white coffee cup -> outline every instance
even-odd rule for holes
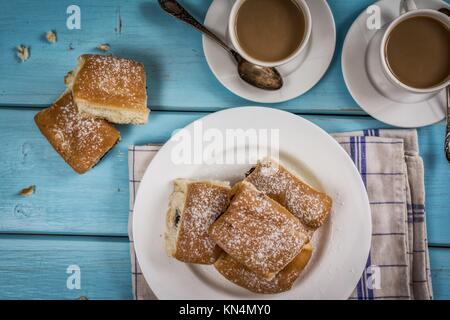
[[[388,96],[394,95],[397,97],[404,96],[408,93],[412,94],[429,96],[437,93],[450,84],[450,75],[444,82],[428,88],[415,88],[401,82],[392,72],[388,65],[385,48],[391,32],[398,24],[409,18],[417,16],[425,16],[433,18],[441,22],[450,28],[450,17],[436,10],[426,9],[418,9],[414,1],[415,0],[401,0],[400,16],[390,23],[381,39],[381,43],[379,49],[379,59],[381,59],[381,64],[383,72],[386,77],[394,87],[385,86],[384,91],[388,91]],[[404,92],[397,92],[401,90]]]
[[[232,0],[234,3],[231,10],[229,18],[228,26],[228,30],[229,36],[233,45],[235,49],[243,58],[252,63],[258,65],[268,67],[273,67],[280,66],[289,62],[296,58],[299,58],[300,55],[305,55],[310,42],[312,25],[311,20],[311,14],[308,6],[304,0],[291,0],[296,2],[302,11],[304,15],[305,19],[305,35],[303,40],[300,46],[292,53],[289,56],[282,60],[272,62],[262,61],[255,58],[247,54],[242,48],[239,43],[235,28],[236,22],[237,14],[241,6],[246,0]]]

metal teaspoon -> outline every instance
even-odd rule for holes
[[[447,92],[447,115],[446,119],[447,119],[445,143],[444,148],[446,157],[448,162],[450,163],[450,86],[447,86],[446,90]],[[437,10],[439,11],[449,16],[450,16],[450,10],[446,8],[444,8]]]
[[[274,68],[259,66],[252,63],[246,60],[238,53],[227,45],[217,36],[202,24],[199,22],[190,14],[175,0],[157,0],[164,11],[190,25],[206,35],[210,38],[215,41],[232,55],[238,64],[238,74],[243,80],[253,86],[266,90],[279,90],[283,85],[283,80],[278,71]]]
[[[446,157],[448,162],[450,163],[450,86],[447,86],[447,121],[446,130],[445,145],[445,149],[444,147]]]

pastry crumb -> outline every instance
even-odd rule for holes
[[[57,37],[55,32],[53,31],[48,31],[46,34],[46,38],[49,43],[55,43],[57,41]]]
[[[64,77],[64,82],[67,86],[68,85],[72,82],[73,78],[73,71],[69,71]]]
[[[28,47],[24,45],[18,45],[16,48],[16,53],[18,58],[23,62],[29,59],[29,47]]]
[[[32,186],[30,186],[21,190],[19,193],[21,196],[32,196],[30,195],[34,194],[36,188],[33,184]]]
[[[110,45],[105,43],[106,44],[101,44],[97,46],[97,49],[101,51],[104,51],[105,52],[110,50]]]

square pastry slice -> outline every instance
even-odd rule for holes
[[[231,189],[228,183],[215,181],[193,181],[181,179],[174,180],[174,188],[169,200],[169,208],[167,213],[166,226],[166,248],[168,255],[186,263],[207,264],[213,264],[221,254],[221,249],[210,238],[208,234],[208,230],[211,225],[226,209],[229,203]]]
[[[286,208],[297,217],[306,226],[314,230],[321,226],[325,222],[331,211],[332,203],[332,199],[326,194],[317,190],[310,186],[297,176],[278,163],[270,159],[266,159],[258,163],[249,173],[245,181],[252,183],[257,189],[263,192]]]
[[[290,290],[308,263],[312,255],[313,249],[310,244],[306,244],[298,255],[282,270],[271,280],[267,280],[260,277],[226,253],[223,253],[220,258],[216,261],[214,265],[217,271],[222,274],[225,278],[234,283],[255,293],[270,294],[274,294],[284,292]]]
[[[65,77],[65,81],[68,88],[72,91],[74,100],[78,107],[80,113],[102,118],[114,123],[125,124],[143,124],[147,122],[149,113],[147,106],[146,81],[146,75],[144,67],[141,63],[131,60],[108,55],[100,55],[86,54],[79,57],[77,67]]]
[[[36,114],[35,118],[35,122],[42,133],[54,148],[62,157],[76,172],[81,174],[86,172],[96,164],[120,139],[120,133],[114,126],[104,120],[81,116],[78,112],[70,92],[66,92],[50,107],[43,110]]]
[[[236,260],[261,277],[269,280],[273,279],[276,274],[287,266],[299,253],[302,248],[309,240],[300,221],[282,206],[259,191],[254,186],[247,182],[242,182],[234,187],[234,195],[227,210],[211,227],[209,231],[211,238],[226,252]]]

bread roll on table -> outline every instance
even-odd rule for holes
[[[34,119],[41,132],[47,139],[54,148],[71,167],[78,173],[82,174],[91,169],[120,139],[120,133],[113,125],[104,120],[80,115],[73,100],[71,92],[65,92],[52,106],[37,113]]]
[[[67,86],[72,92],[74,100],[80,113],[96,117],[105,119],[113,123],[126,124],[143,124],[147,122],[149,113],[147,106],[146,81],[146,74],[143,65],[139,62],[110,55],[104,55],[84,54],[78,58],[78,63],[77,67],[66,75],[65,80]]]

